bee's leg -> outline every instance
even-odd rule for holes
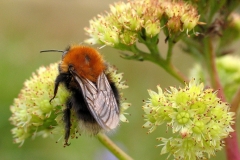
[[[49,100],[50,104],[51,102],[55,97],[57,93],[59,84],[61,82],[57,81],[57,78],[56,80],[54,90],[54,96]]]
[[[71,110],[72,106],[71,99],[70,97],[67,101],[66,106],[67,106],[65,110],[64,111],[63,116],[63,120],[65,124],[65,142],[64,146],[69,146],[70,144],[69,145],[68,140],[70,135],[71,123]]]
[[[49,102],[51,103],[51,102],[55,97],[58,91],[59,84],[62,82],[66,81],[67,77],[67,75],[65,74],[60,74],[56,77],[55,81],[54,92],[54,96],[51,98]]]

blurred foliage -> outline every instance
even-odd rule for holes
[[[58,159],[59,160],[72,159],[70,160],[85,159],[110,160],[115,159],[95,138],[82,135],[78,140],[74,140],[70,146],[65,148],[59,143],[54,143],[61,137],[49,137],[44,139],[40,137],[33,139],[28,139],[20,149],[12,140],[12,136],[10,131],[12,127],[8,120],[11,114],[9,108],[22,87],[25,80],[40,66],[59,61],[62,57],[57,53],[48,53],[40,54],[38,51],[48,49],[64,49],[68,44],[75,43],[81,43],[86,37],[82,28],[88,26],[89,20],[96,15],[108,9],[108,4],[113,3],[115,0],[104,0],[100,4],[93,0],[83,1],[55,1],[51,0],[35,1],[26,0],[22,1],[10,1],[0,1],[0,53],[1,57],[0,62],[0,88],[1,92],[0,97],[0,128],[1,132],[0,141],[0,151],[1,159],[8,160],[22,159],[27,160],[33,159],[38,160]],[[158,143],[154,137],[166,136],[166,126],[162,130],[158,130],[150,135],[146,134],[147,130],[142,128],[144,122],[142,116],[142,100],[148,98],[147,89],[154,89],[159,83],[162,88],[173,85],[181,85],[158,67],[148,62],[141,62],[129,61],[121,59],[117,50],[106,47],[99,51],[104,54],[105,59],[112,64],[116,65],[120,72],[124,72],[124,76],[130,88],[126,90],[124,94],[127,99],[132,105],[128,111],[132,115],[128,118],[131,123],[121,125],[117,130],[108,136],[135,159],[163,159],[168,155],[160,156],[160,148],[154,148]],[[176,51],[173,60],[179,69],[186,73],[191,66],[192,59],[188,56]],[[161,35],[160,44],[162,51],[168,46],[164,42],[165,37]],[[220,151],[214,159],[225,159],[224,151]]]

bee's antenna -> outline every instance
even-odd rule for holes
[[[60,52],[64,53],[66,51],[58,50],[44,50],[40,51],[40,53],[45,52]]]

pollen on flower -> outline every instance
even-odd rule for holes
[[[59,65],[56,63],[51,65],[48,67],[40,67],[37,71],[37,73],[33,73],[32,77],[24,83],[24,87],[20,92],[19,97],[14,99],[14,104],[10,108],[12,115],[10,118],[10,122],[16,127],[12,129],[13,138],[15,143],[20,143],[21,146],[26,139],[32,136],[41,135],[44,137],[50,135],[53,131],[55,129],[48,126],[55,126],[57,123],[55,119],[60,114],[55,114],[55,111],[61,113],[63,108],[59,106],[64,106],[66,99],[69,95],[69,94],[64,87],[60,86],[59,91],[60,94],[56,95],[56,99],[50,105],[49,100],[52,96],[53,93],[54,81],[58,73],[57,66]]]
[[[58,63],[54,63],[47,67],[40,67],[35,74],[33,73],[32,77],[24,83],[24,86],[20,92],[18,97],[14,99],[14,103],[10,108],[12,114],[9,120],[15,127],[11,130],[14,139],[14,143],[19,143],[21,146],[27,138],[39,136],[46,137],[50,135],[57,135],[62,138],[64,134],[63,111],[66,107],[66,101],[70,94],[65,88],[64,86],[60,85],[58,89],[58,93],[54,99],[49,104],[49,100],[53,97],[53,91],[55,80],[58,74]],[[128,87],[122,79],[122,73],[117,73],[116,69],[109,65],[107,72],[115,83],[118,89],[124,89]],[[77,138],[82,131],[79,123],[74,112],[72,112],[71,123],[70,138]],[[124,112],[129,108],[130,104],[124,101],[123,97],[121,103],[121,109],[120,120],[124,122],[129,122],[125,116],[129,114]],[[120,91],[120,98],[123,95]],[[64,139],[60,138],[57,142],[61,139]]]
[[[231,125],[234,123],[233,118],[234,113],[229,112],[229,106],[227,103],[223,102],[217,97],[216,92],[209,88],[204,90],[204,85],[193,79],[183,88],[179,88],[171,87],[163,92],[161,88],[158,85],[158,93],[151,90],[148,90],[150,97],[144,104],[143,108],[144,112],[144,118],[146,122],[143,126],[145,128],[149,128],[148,133],[150,133],[157,129],[158,125],[165,124],[172,130],[173,137],[167,139],[163,138],[158,139],[163,143],[157,146],[163,146],[161,154],[168,153],[179,159],[204,159],[205,155],[212,156],[216,153],[214,152],[221,149],[223,145],[222,140],[228,136],[229,132],[233,132]]]

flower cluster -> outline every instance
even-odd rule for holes
[[[166,26],[169,32],[169,33],[180,32],[186,31],[186,32],[190,31],[198,24],[199,16],[196,9],[192,6],[183,2],[168,1],[154,0],[137,0],[133,1],[128,1],[127,3],[121,2],[116,3],[110,6],[110,12],[108,12],[104,15],[98,15],[98,17],[90,20],[90,27],[84,29],[91,38],[86,40],[85,42],[93,44],[97,43],[111,46],[116,47],[120,47],[127,46],[135,44],[137,40],[144,40],[158,36],[161,28],[162,27]]]
[[[15,126],[12,130],[13,137],[15,143],[20,143],[21,146],[26,139],[30,137],[41,136],[46,137],[52,134],[60,134],[62,138],[64,134],[64,127],[62,118],[63,116],[63,111],[65,108],[66,101],[70,94],[65,88],[64,86],[60,85],[56,97],[49,104],[49,101],[53,95],[54,83],[55,79],[58,74],[58,64],[56,63],[46,67],[40,67],[37,71],[37,73],[34,73],[30,79],[26,81],[23,88],[18,96],[18,98],[14,99],[14,104],[10,108],[12,114],[10,118],[10,122]],[[115,83],[118,89],[123,89],[128,87],[122,80],[122,74],[117,72],[115,68],[109,65],[107,71],[110,76]],[[77,138],[77,134],[82,132],[77,119],[73,112],[71,120],[72,127],[70,133],[71,138]],[[124,122],[129,122],[124,115],[124,111],[129,107],[129,103],[121,102],[121,111],[120,120]]]
[[[163,146],[161,154],[168,153],[178,159],[187,159],[191,160],[204,158],[206,153],[209,156],[214,155],[216,151],[221,149],[223,145],[223,138],[226,138],[229,134],[229,132],[234,132],[230,125],[234,123],[233,120],[234,113],[229,112],[229,106],[218,98],[212,89],[204,89],[204,85],[199,83],[195,80],[191,80],[185,88],[178,88],[170,87],[170,89],[163,92],[159,85],[158,88],[158,93],[149,90],[150,97],[143,107],[145,120],[148,121],[142,126],[145,128],[150,128],[148,132],[149,133],[153,132],[160,124],[166,123],[168,127],[172,129],[173,137],[169,138],[165,138],[161,137],[156,139],[162,141],[162,144],[157,146]]]

